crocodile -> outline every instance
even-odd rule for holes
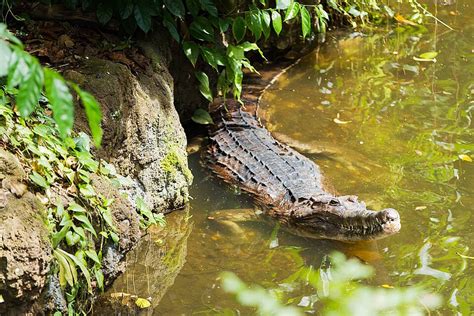
[[[328,192],[323,184],[323,178],[320,168],[312,161],[287,145],[277,141],[262,124],[257,116],[255,100],[244,100],[243,107],[238,101],[227,99],[217,99],[211,105],[209,110],[215,123],[209,127],[209,143],[206,155],[207,164],[216,175],[226,182],[237,186],[252,196],[259,207],[268,215],[274,218],[294,232],[302,236],[348,241],[372,240],[386,237],[398,232],[401,227],[399,214],[395,209],[389,208],[378,211],[369,210],[364,202],[358,200],[357,196],[338,196]]]

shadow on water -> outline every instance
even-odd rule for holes
[[[346,244],[324,240],[311,240],[295,236],[271,224],[260,222],[238,223],[239,231],[218,225],[206,219],[213,211],[253,207],[251,201],[239,192],[212,178],[199,162],[199,154],[190,156],[190,165],[196,179],[190,191],[193,197],[190,208],[194,228],[190,235],[183,230],[176,253],[186,257],[176,259],[169,277],[163,276],[153,260],[147,266],[144,252],[163,258],[160,247],[146,250],[157,241],[150,237],[132,256],[136,262],[108,293],[125,292],[151,299],[154,308],[150,313],[158,315],[236,313],[247,314],[251,311],[241,307],[220,289],[219,273],[230,270],[247,282],[256,283],[268,288],[283,288],[295,305],[303,295],[312,295],[313,289],[303,286],[292,288],[290,278],[305,265],[319,268],[326,255],[335,250],[357,257],[375,266],[377,274],[369,283],[376,285],[387,284],[397,287],[418,284],[443,295],[445,300],[441,313],[472,314],[474,277],[471,258],[474,236],[473,212],[474,198],[474,135],[472,123],[474,104],[474,4],[467,0],[458,0],[454,5],[446,7],[430,7],[433,12],[456,30],[451,32],[438,23],[428,23],[426,27],[393,27],[368,35],[358,34],[328,34],[328,43],[306,57],[296,66],[291,69],[263,96],[261,113],[269,129],[286,137],[288,142],[298,147],[321,166],[326,177],[340,194],[357,194],[373,208],[393,207],[401,211],[402,229],[398,235],[373,243]],[[424,53],[437,51],[436,62],[423,62],[413,59]]]

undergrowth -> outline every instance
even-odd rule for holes
[[[102,290],[104,286],[104,276],[102,272],[102,255],[103,247],[107,242],[118,243],[119,237],[111,211],[111,207],[114,201],[96,192],[91,182],[91,174],[109,178],[111,184],[119,187],[123,183],[130,180],[119,175],[113,166],[102,160],[98,161],[91,155],[89,138],[85,133],[74,134],[65,138],[60,137],[55,121],[51,116],[51,106],[44,98],[42,106],[27,118],[22,118],[14,105],[12,96],[15,92],[4,89],[0,89],[0,132],[3,147],[12,152],[20,159],[27,174],[30,189],[34,191],[47,210],[47,222],[56,263],[52,273],[57,273],[61,287],[65,290],[69,309],[71,313],[82,308],[75,303],[79,301],[84,302],[86,292],[93,293],[94,289]],[[152,214],[142,199],[138,199],[137,208],[143,227],[156,223],[165,224],[162,214]]]

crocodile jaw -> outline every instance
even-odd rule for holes
[[[338,240],[345,241],[375,240],[387,237],[399,232],[401,226],[399,213],[395,210],[390,208],[377,212],[366,210],[360,213],[356,212],[355,216],[351,216],[348,214],[344,214],[341,224],[338,228],[339,228]]]
[[[313,201],[310,207],[304,202],[289,212],[292,219],[288,223],[295,231],[295,233],[308,237],[330,239],[349,242],[353,241],[372,240],[385,238],[396,233],[400,230],[401,226],[399,213],[393,209],[387,209],[377,212],[367,209],[364,202],[358,202],[356,197],[352,196],[346,197],[331,197],[325,198],[319,198],[317,201]]]

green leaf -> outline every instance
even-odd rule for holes
[[[250,11],[246,16],[247,16],[248,26],[254,36],[256,41],[261,37],[262,31],[261,19],[258,10],[254,10]]]
[[[20,48],[23,49],[23,45],[21,41],[10,32],[7,28],[6,24],[2,23],[0,23],[0,38],[3,39],[7,40],[16,45]]]
[[[225,99],[228,88],[228,84],[226,76],[226,69],[222,70],[218,78],[217,83],[217,88],[220,93],[222,93],[224,99]]]
[[[97,287],[98,285],[99,289],[103,290],[104,286],[104,276],[100,268],[95,271],[95,276],[97,283]]]
[[[103,25],[104,25],[109,22],[112,17],[113,13],[112,6],[110,5],[106,2],[99,2],[96,13],[98,21]]]
[[[197,16],[200,10],[200,4],[198,0],[186,0],[186,6],[191,14],[192,15],[195,17],[196,16]]]
[[[18,48],[13,48],[9,64],[7,85],[8,89],[12,89],[18,85],[27,77],[29,72],[29,68],[27,62],[28,59],[31,58],[27,53]]]
[[[62,226],[72,225],[71,219],[70,218],[69,213],[64,213],[60,223],[59,225]]]
[[[60,249],[56,249],[52,251],[54,256],[58,262],[60,270],[59,273],[59,279],[61,287],[65,287],[66,284],[69,284],[72,288],[77,281],[77,272],[74,265],[70,261],[66,255],[63,254],[66,252]]]
[[[321,33],[325,33],[327,28],[327,21],[329,20],[329,16],[327,12],[325,11],[323,6],[320,3],[319,5],[315,7],[315,12],[317,16],[318,22],[317,27],[318,25],[318,29]]]
[[[46,189],[47,188],[49,188],[49,185],[44,177],[36,172],[37,171],[33,171],[31,175],[29,176],[32,181],[39,186]]]
[[[256,50],[260,53],[263,58],[263,52],[256,43],[246,42],[245,42],[236,47],[238,47],[242,48],[244,52]]]
[[[419,58],[424,59],[433,59],[437,57],[438,56],[438,52],[433,51],[431,52],[427,52],[420,55]]]
[[[240,100],[240,97],[242,90],[243,73],[241,67],[238,67],[240,68],[235,70],[234,85],[234,97]]]
[[[99,209],[103,218],[107,224],[110,228],[115,230],[116,229],[114,225],[112,216],[111,211],[109,208],[105,208],[99,207]]]
[[[101,112],[100,107],[97,101],[94,96],[89,93],[82,90],[79,86],[74,84],[73,86],[75,90],[79,96],[84,106],[89,125],[94,143],[96,147],[100,147],[103,132],[101,126],[102,113]]]
[[[286,12],[284,21],[287,21],[292,19],[296,17],[299,11],[300,7],[299,3],[297,2],[292,2],[286,10]]]
[[[236,46],[232,45],[228,45],[227,52],[227,56],[229,59],[230,61],[230,58],[237,60],[241,60],[241,59],[245,58],[245,56],[244,51],[245,53],[244,47],[245,43],[249,43],[250,42],[246,42],[241,45]]]
[[[109,233],[114,243],[118,243],[119,239],[119,236],[114,232],[110,231]]]
[[[64,212],[64,207],[61,201],[58,201],[57,204],[56,210],[55,212],[57,217],[60,218],[63,216]]]
[[[215,49],[208,48],[203,46],[200,46],[203,58],[207,63],[217,71],[218,71],[218,65],[224,65],[224,57]]]
[[[192,117],[192,120],[196,123],[204,125],[213,124],[215,124],[214,123],[211,116],[210,115],[206,110],[199,108],[197,109],[196,109]]]
[[[190,34],[195,38],[202,41],[214,42],[214,30],[212,25],[208,19],[202,16],[199,16],[191,23],[190,28]]]
[[[193,66],[195,66],[197,59],[200,53],[200,50],[198,45],[193,42],[185,41],[187,42],[183,42],[183,49],[186,56],[189,59]]]
[[[209,81],[208,76],[204,73],[200,71],[199,71],[195,73],[195,75],[196,77],[200,83],[200,84],[199,88],[201,93],[205,98],[211,102],[212,102],[213,98],[212,93],[209,86]]]
[[[85,214],[86,213],[86,209],[85,209],[81,206],[78,204],[74,202],[73,202],[68,206],[68,210],[72,211],[76,213],[81,213]]]
[[[0,39],[0,78],[6,76],[8,73],[9,63],[12,53],[7,43],[4,41]]]
[[[185,8],[183,3],[182,0],[164,0],[164,4],[167,9],[174,15],[177,17],[182,18],[184,17],[185,13]]]
[[[89,184],[79,184],[79,190],[82,195],[87,198],[90,198],[96,196],[96,194],[93,187]]]
[[[44,69],[45,79],[45,92],[53,111],[53,117],[58,126],[58,129],[61,137],[64,138],[69,134],[73,127],[74,113],[74,109],[73,98],[65,81],[58,73],[50,69],[46,68]]]
[[[75,225],[72,227],[76,234],[78,234],[82,239],[86,239],[86,237],[84,229],[81,227],[75,226]],[[72,224],[72,221],[71,222]]]
[[[218,24],[219,24],[219,28],[220,32],[225,33],[228,29],[232,21],[230,18],[227,18],[223,19],[219,19]]]
[[[80,269],[83,275],[86,280],[88,287],[88,292],[91,293],[92,293],[91,279],[90,274],[87,268],[83,263],[82,261],[77,258],[73,255],[66,252],[61,249],[57,249],[57,251],[61,252],[64,256],[66,256],[71,260],[73,261],[75,265],[77,265]]]
[[[72,225],[73,224],[71,220],[64,220],[66,221],[62,222],[64,225],[59,232],[54,233],[51,240],[52,242],[53,248],[56,248],[59,244],[66,236],[69,231],[69,230]]]
[[[161,227],[165,227],[166,225],[166,221],[165,217],[163,213],[160,213],[156,214],[152,214],[154,215],[154,219]]]
[[[123,20],[128,19],[126,18],[130,17],[133,12],[134,5],[131,0],[121,0],[118,5],[120,17]]]
[[[292,2],[292,0],[277,0],[276,3],[276,9],[281,9],[283,10],[288,8]]]
[[[80,164],[84,166],[89,170],[93,172],[96,172],[98,168],[99,164],[98,162],[94,160],[89,152],[85,152],[84,151],[80,152],[76,152],[76,155]],[[80,170],[83,171],[85,170]]]
[[[272,19],[272,25],[277,35],[279,35],[282,29],[282,19],[280,13],[277,11],[272,11],[271,17]]]
[[[245,20],[241,17],[240,16],[236,18],[235,19],[233,23],[232,28],[233,35],[236,41],[239,42],[244,38],[246,30],[246,25]]]
[[[68,246],[72,246],[79,242],[80,238],[81,237],[77,234],[69,230],[66,234],[65,236],[66,242]]]
[[[72,139],[73,144],[75,145],[72,147],[79,151],[83,151],[88,152],[90,151],[90,136],[83,132],[79,132],[77,136]]]
[[[75,252],[74,256],[79,260],[85,265],[87,266],[87,263],[85,251],[81,249],[80,249]],[[83,247],[86,247],[87,245],[85,241],[82,241],[84,242],[80,245]]]
[[[100,265],[101,263],[95,250],[86,250],[85,252],[87,256],[91,259],[96,263]]]
[[[180,37],[176,27],[176,22],[171,15],[167,12],[165,12],[163,21],[163,25],[166,27],[173,38],[175,40],[179,43],[180,41]]]
[[[218,16],[218,12],[217,9],[212,0],[200,0],[201,6],[201,7],[203,10],[208,12],[211,16],[216,17]]]
[[[330,7],[337,11],[338,12],[342,12],[340,5],[338,4],[338,0],[328,0],[327,2],[329,6]]]
[[[300,11],[301,19],[302,31],[303,39],[311,33],[311,18],[309,13],[307,9],[303,6],[301,6]]]
[[[41,93],[43,85],[43,72],[41,67],[39,63],[36,58],[30,56],[29,61],[29,72],[28,76],[25,80],[21,82],[19,90],[16,99],[18,108],[21,116],[25,117],[32,113],[38,103]]]
[[[89,220],[85,214],[74,214],[73,217],[80,222],[83,223],[84,229],[88,230],[90,232],[95,236],[97,236],[95,230]]]
[[[138,26],[146,33],[151,29],[151,16],[149,11],[145,6],[141,6],[138,4],[136,4],[134,10],[134,16]]]
[[[270,27],[271,23],[271,19],[270,15],[267,10],[262,10],[260,13],[262,31],[264,35],[265,39],[268,39],[270,35],[271,28]]]

